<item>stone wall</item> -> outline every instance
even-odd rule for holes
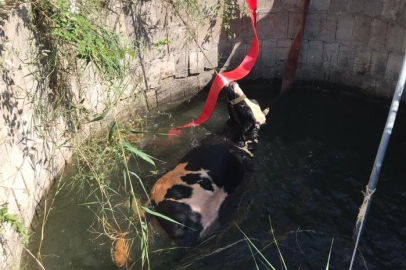
[[[368,94],[388,98],[395,89],[406,44],[406,2],[399,0],[311,0],[300,58],[296,76],[297,80],[314,81],[321,81],[350,86]],[[252,37],[250,19],[244,11],[244,1],[239,0],[240,11],[237,18],[231,21],[231,38],[223,31],[221,19],[206,20],[195,26],[199,45],[204,49],[202,53],[194,42],[184,42],[188,34],[182,21],[177,16],[168,16],[158,12],[151,18],[151,25],[156,25],[158,36],[168,38],[172,42],[164,53],[150,62],[151,88],[149,97],[167,97],[168,93],[159,89],[158,85],[165,85],[165,78],[184,78],[197,75],[209,69],[229,70],[236,67],[242,60],[249,48]],[[260,41],[260,55],[254,68],[246,79],[281,79],[290,47],[301,25],[304,0],[258,0],[257,21],[258,34]],[[206,10],[217,1],[207,0],[203,4]],[[184,48],[181,52],[174,50],[180,46]]]
[[[113,29],[124,37],[142,42],[135,44],[136,56],[133,61],[128,82],[127,96],[103,123],[84,124],[76,139],[83,142],[93,132],[106,126],[113,116],[124,118],[129,112],[148,109],[184,99],[195,94],[209,83],[214,73],[213,69],[230,70],[240,63],[248,49],[252,38],[250,20],[245,11],[243,1],[239,1],[240,11],[231,22],[231,38],[222,29],[221,9],[216,15],[212,8],[218,2],[214,0],[199,1],[204,17],[196,19],[182,9],[176,13],[167,1],[154,0],[150,1],[137,1],[129,7],[116,2],[111,8],[116,12],[106,15]],[[48,86],[36,75],[41,69],[41,63],[32,61],[32,55],[44,54],[28,25],[29,6],[23,5],[12,12],[8,20],[2,22],[0,41],[0,52],[2,75],[0,82],[0,166],[0,207],[7,207],[12,214],[16,214],[28,229],[37,204],[72,154],[68,143],[64,143],[68,137],[69,121],[62,117],[54,119],[52,126],[46,126],[38,117],[38,103],[32,102],[32,97],[39,99],[50,98],[39,94],[46,93]],[[406,42],[405,28],[406,18],[406,2],[399,0],[312,0],[309,12],[297,74],[299,80],[323,81],[352,86],[372,95],[389,97],[396,83]],[[258,0],[257,23],[260,46],[260,56],[248,79],[280,79],[291,44],[300,26],[303,0]],[[84,107],[94,115],[100,114],[106,107],[111,97],[104,91],[105,87],[90,65],[81,78],[68,78],[73,103],[77,104],[85,97]],[[6,225],[0,232],[0,268],[14,269],[18,266],[21,249],[17,234]],[[170,44],[153,46],[163,40],[169,40]]]
[[[395,88],[406,44],[406,2],[399,0],[311,0],[297,74],[297,80],[308,80],[323,81],[352,86],[360,89],[369,94],[384,97],[389,97]],[[302,21],[301,13],[304,0],[258,0],[257,23],[261,54],[250,78],[263,78],[270,79],[281,78],[286,60],[291,44],[297,33]],[[236,21],[233,29],[236,34],[235,38],[220,40],[219,50],[222,54],[227,56],[231,54],[226,65],[240,62],[247,49],[251,38],[248,18],[243,16],[242,20]]]

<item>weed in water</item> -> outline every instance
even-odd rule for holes
[[[95,214],[95,222],[89,230],[98,235],[104,235],[113,241],[112,250],[112,257],[118,266],[122,266],[128,255],[130,248],[135,240],[140,243],[140,256],[141,264],[149,267],[148,238],[148,229],[145,219],[144,212],[136,195],[143,192],[148,199],[147,192],[141,178],[134,172],[129,169],[128,162],[132,159],[139,159],[156,168],[154,158],[137,148],[133,142],[144,136],[143,130],[134,131],[134,127],[125,124],[121,124],[115,119],[107,136],[100,136],[92,138],[77,150],[77,172],[74,176],[73,184],[77,185],[88,200],[83,204]],[[129,211],[123,211],[117,198],[128,198],[127,202]],[[122,175],[122,182],[112,183],[110,179],[116,174]],[[143,190],[136,191],[133,186],[133,181],[139,181]],[[90,188],[91,192],[84,192]],[[130,239],[125,237],[131,234]]]
[[[266,267],[270,267],[272,270],[276,270],[276,269],[267,259],[261,251],[261,250],[256,247],[256,246],[251,240],[237,224],[235,222],[235,224],[240,231],[243,235],[247,243],[252,255],[256,267],[258,270],[258,266],[255,258],[255,254],[253,253],[252,248],[255,250],[264,261],[266,263]],[[280,260],[284,270],[288,270],[287,266],[283,257],[282,253],[279,248],[278,242],[275,236],[272,224],[270,217],[269,218],[270,223],[272,238],[273,236],[273,242],[270,244],[275,243],[276,246],[278,251]],[[332,240],[330,249],[326,266],[326,270],[328,270],[330,265],[331,253],[334,241],[334,237]]]

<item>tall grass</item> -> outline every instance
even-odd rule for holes
[[[243,235],[251,252],[256,268],[258,269],[258,266],[255,258],[255,254],[252,251],[253,248],[257,253],[263,260],[266,264],[266,266],[273,270],[277,270],[276,269],[272,264],[261,251],[251,240],[237,224],[235,223],[238,229]],[[277,239],[276,239],[274,231],[270,217],[269,218],[271,232],[273,240],[272,244],[276,244],[275,245],[278,251],[280,261],[282,266],[284,270],[288,270],[285,260],[279,246]],[[329,253],[325,269],[328,270],[330,266],[331,252],[333,247],[334,239],[333,237],[331,244]]]
[[[86,200],[83,205],[95,214],[95,221],[90,230],[98,236],[104,236],[108,241],[113,242],[116,257],[127,258],[130,247],[135,241],[140,242],[142,264],[149,268],[148,245],[148,228],[136,194],[146,193],[145,186],[142,191],[134,190],[133,182],[138,181],[143,185],[142,181],[135,171],[130,171],[128,164],[131,159],[137,159],[154,168],[155,162],[152,157],[137,148],[136,142],[143,137],[142,133],[130,132],[134,128],[120,122],[114,118],[108,136],[94,134],[85,142],[79,137],[83,126],[89,123],[105,121],[110,112],[116,109],[121,100],[129,97],[129,89],[133,93],[139,84],[136,80],[128,84],[129,64],[134,55],[133,44],[110,29],[106,21],[109,12],[108,7],[110,1],[92,0],[67,1],[63,0],[29,0],[32,6],[31,25],[41,52],[36,60],[43,65],[34,71],[45,86],[41,91],[26,94],[35,106],[34,126],[38,132],[53,132],[56,119],[64,118],[71,128],[64,134],[67,138],[65,143],[56,147],[61,148],[68,145],[74,153],[75,163],[77,171],[72,180],[73,186]],[[85,98],[75,101],[69,87],[71,76],[81,79],[84,71],[89,65],[93,67],[94,76],[100,79],[108,98],[104,112],[94,118],[92,109],[84,106]],[[129,209],[124,210],[117,206],[117,197],[128,198]],[[112,181],[112,176],[118,172],[122,175],[118,184]],[[43,228],[49,214],[49,211],[44,214]],[[43,259],[40,254],[41,246],[38,255],[39,262]],[[143,128],[141,123],[137,128]],[[127,254],[117,254],[118,250],[122,253]],[[64,192],[68,192],[65,186]]]
[[[142,132],[136,134],[128,132],[132,127],[122,124],[115,120],[112,125],[107,136],[95,137],[77,150],[77,158],[76,162],[77,170],[72,183],[78,187],[88,199],[84,205],[95,214],[95,222],[90,230],[98,236],[102,235],[109,239],[113,242],[113,249],[117,250],[118,245],[126,245],[124,250],[127,254],[119,254],[123,257],[128,257],[128,252],[133,243],[139,243],[141,252],[140,256],[142,267],[145,265],[149,268],[148,236],[149,236],[148,227],[146,223],[144,212],[141,207],[139,200],[136,196],[142,192],[148,198],[147,192],[141,179],[136,172],[130,170],[129,163],[131,159],[137,159],[144,162],[144,166],[150,166],[155,169],[155,162],[153,158],[136,147],[137,146],[129,141],[135,141],[143,137]],[[123,202],[115,198],[127,198],[125,202],[129,207],[124,210],[119,207]],[[134,190],[133,181],[138,181],[142,187],[142,190]],[[122,179],[117,183],[112,183],[112,178],[117,179]],[[91,190],[87,195],[84,190]],[[112,177],[114,174],[123,177]],[[85,187],[93,186],[89,189]],[[132,236],[127,239],[126,236]]]

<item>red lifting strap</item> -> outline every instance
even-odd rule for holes
[[[300,54],[301,44],[302,46],[303,34],[305,29],[305,25],[310,2],[310,0],[305,0],[303,12],[303,19],[301,28],[291,46],[291,48],[286,62],[285,69],[282,82],[281,93],[282,94],[286,93],[293,83],[295,77],[296,71],[298,65],[298,61]]]
[[[217,102],[218,96],[222,88],[230,82],[239,80],[245,77],[250,72],[254,65],[258,56],[259,52],[259,43],[256,28],[256,15],[255,13],[257,5],[257,0],[246,0],[250,13],[252,25],[254,36],[249,50],[247,54],[240,65],[235,69],[231,71],[218,74],[215,78],[212,84],[204,107],[202,112],[198,118],[185,125],[174,128],[169,131],[169,136],[173,138],[171,135],[179,135],[182,129],[191,127],[195,127],[205,122],[210,118],[215,107]]]

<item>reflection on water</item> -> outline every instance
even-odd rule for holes
[[[363,199],[361,191],[367,183],[388,111],[387,102],[368,100],[331,89],[302,86],[292,90],[286,98],[278,101],[271,110],[268,122],[260,131],[260,143],[254,159],[255,171],[251,180],[238,195],[230,199],[227,206],[228,217],[220,223],[214,234],[194,249],[171,251],[161,249],[174,247],[172,241],[153,223],[150,244],[150,258],[152,269],[256,269],[255,261],[260,269],[267,269],[266,262],[257,254],[254,261],[248,245],[236,224],[249,236],[252,242],[277,269],[282,269],[278,251],[273,242],[270,220],[274,229],[279,246],[289,269],[325,269],[332,239],[334,238],[330,269],[348,268],[353,246],[351,236],[357,213]],[[363,257],[358,256],[354,269],[406,269],[406,214],[406,184],[404,180],[406,173],[406,115],[401,111],[394,128],[382,174],[363,236],[360,250]],[[58,195],[46,226],[42,252],[46,269],[115,269],[110,259],[110,241],[87,231],[94,217],[73,192]],[[203,126],[184,131],[181,138],[169,144],[165,136],[152,135],[159,132],[167,132],[171,127],[183,124],[198,116],[203,105],[205,95],[201,95],[179,106],[170,113],[152,112],[148,117],[148,130],[151,134],[142,146],[147,153],[166,162],[157,164],[157,169],[132,163],[132,167],[139,169],[147,189],[166,171],[170,169],[191,148],[209,134],[222,132],[227,116],[225,101],[221,99],[211,120]],[[257,99],[263,108],[273,102],[279,86],[262,83],[241,85],[249,97]],[[139,258],[138,249],[139,243],[134,243],[131,255],[133,262]],[[39,236],[37,232],[31,246],[35,255]],[[139,182],[134,182],[136,190],[142,190]],[[139,269],[139,263],[133,269]]]

